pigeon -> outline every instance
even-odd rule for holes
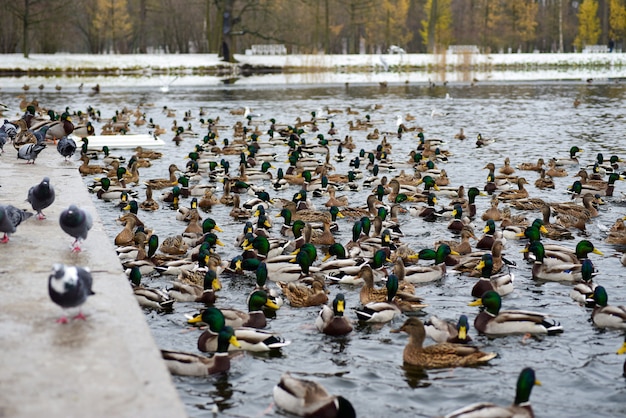
[[[89,296],[93,295],[92,286],[93,279],[89,269],[84,267],[74,266],[69,266],[57,263],[53,265],[52,272],[49,276],[48,281],[48,289],[50,297],[53,302],[65,309],[79,307],[84,303]],[[57,320],[58,323],[66,323],[69,321],[65,315]],[[81,310],[73,319],[86,319]]]
[[[57,144],[57,151],[64,157],[66,161],[70,157],[75,153],[77,146],[76,142],[71,138],[67,136],[63,136]]]
[[[45,142],[46,136],[49,129],[49,125],[48,127],[47,125],[42,127],[38,130],[33,132],[33,134],[34,134],[38,144],[43,143]]]
[[[33,215],[33,213],[22,210],[14,206],[10,205],[0,205],[0,232],[4,233],[3,237],[0,241],[2,243],[7,243],[9,240],[9,235],[15,232],[18,225],[23,221],[27,219]]]
[[[28,164],[34,164],[37,157],[40,152],[47,147],[45,143],[30,143],[21,146],[18,151],[17,158],[26,160]]]
[[[0,128],[0,154],[4,152],[3,148],[7,141],[8,140],[13,140],[17,134],[16,126],[5,119],[3,124]]]
[[[72,204],[61,213],[59,221],[60,225],[64,232],[75,238],[75,240],[72,245],[72,252],[81,252],[80,242],[87,238],[88,232],[91,228],[93,223],[92,217],[88,212],[83,210]]]
[[[42,220],[47,217],[43,214],[42,210],[50,206],[55,201],[55,192],[53,187],[50,183],[49,177],[44,177],[42,181],[29,189],[27,200],[31,205],[33,209],[37,212],[37,219]]]

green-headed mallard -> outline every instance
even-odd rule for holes
[[[478,314],[474,322],[474,326],[478,332],[493,337],[504,336],[516,334],[524,334],[539,335],[544,334],[552,335],[563,332],[563,328],[557,321],[548,321],[545,314],[534,312],[518,310],[507,310],[501,311],[501,297],[496,291],[487,291],[481,298],[469,304],[471,306],[483,306],[486,308]]]
[[[460,418],[483,417],[498,417],[502,418],[506,417],[529,418],[533,418],[534,414],[529,400],[532,389],[534,385],[542,385],[536,378],[533,368],[524,368],[521,372],[518,378],[516,389],[516,395],[513,404],[507,407],[485,402],[472,404],[456,410],[444,416],[444,418]]]
[[[254,328],[242,327],[235,330],[235,335],[241,347],[228,346],[229,351],[239,349],[247,351],[262,352],[281,348],[291,343],[275,333]],[[213,352],[217,351],[219,333],[225,326],[225,318],[222,312],[218,309],[213,307],[208,307],[201,315],[201,321],[207,323],[209,327],[198,337],[198,350],[205,352]]]
[[[313,381],[295,378],[288,373],[284,373],[281,377],[280,382],[273,388],[273,399],[277,407],[291,414],[302,417],[356,418],[356,413],[351,403],[343,397],[329,394],[321,384]]]
[[[577,146],[572,146],[569,151],[569,158],[553,158],[554,164],[557,166],[564,166],[575,165],[580,164],[576,154],[584,152],[583,150]]]
[[[393,333],[406,332],[409,336],[409,340],[404,349],[403,356],[404,363],[410,365],[426,369],[456,367],[473,366],[483,364],[496,357],[497,353],[486,353],[479,350],[478,348],[467,345],[444,343],[435,344],[427,347],[422,347],[426,334],[422,321],[415,317],[410,317],[400,328],[392,330]]]
[[[597,283],[593,282],[593,276],[597,273],[595,273],[593,264],[590,259],[583,259],[581,265],[581,282],[574,285],[570,292],[570,297],[575,301],[581,305],[584,305],[588,307],[595,307],[595,302],[593,296]]]
[[[142,274],[139,267],[136,266],[131,268],[129,275],[129,279],[131,283],[135,297],[141,307],[162,311],[168,311],[173,309],[174,299],[170,298],[166,292],[158,289],[144,287],[141,282]]]
[[[178,281],[171,282],[172,287],[168,289],[168,295],[172,298],[180,302],[201,302],[209,305],[215,303],[216,297],[215,292],[221,290],[221,283],[215,271],[209,269],[204,274],[204,282],[202,286],[192,283],[185,283]]]
[[[210,357],[189,353],[166,350],[161,350],[162,357],[171,374],[186,376],[207,376],[211,374],[224,372],[230,370],[230,359],[227,351],[230,344],[238,348],[239,344],[235,335],[232,327],[226,326],[218,333],[217,340],[217,349],[214,355]]]
[[[558,258],[547,258],[545,249],[543,245],[540,241],[534,241],[525,249],[521,252],[529,252],[535,255],[535,259],[532,270],[532,279],[551,281],[577,281],[581,280],[581,263],[568,262]]]
[[[426,335],[438,343],[449,343],[466,344],[472,341],[471,337],[468,336],[469,326],[467,315],[460,315],[459,319],[456,323],[449,322],[441,319],[432,314],[424,324]]]
[[[504,296],[513,292],[514,288],[514,275],[509,272],[502,272],[493,276],[493,259],[492,254],[487,253],[482,256],[480,261],[475,268],[476,269],[481,271],[481,276],[474,285],[471,293],[475,298],[479,298],[486,292],[490,290],[496,291],[500,296]]]
[[[332,306],[324,305],[317,316],[315,323],[317,329],[325,334],[335,336],[345,335],[351,332],[353,328],[348,319],[344,316],[345,306],[345,298],[342,293],[338,293],[333,300]]]
[[[626,330],[626,306],[622,305],[617,306],[613,305],[608,305],[608,296],[606,290],[603,286],[597,286],[594,291],[592,298],[595,303],[595,306],[592,312],[592,320],[595,326],[602,328],[608,328]]]
[[[398,277],[392,273],[387,279],[385,291],[386,292],[385,299],[380,301],[373,301],[363,304],[363,306],[355,310],[358,320],[371,323],[385,323],[390,321],[396,316],[401,314],[400,307],[394,301],[398,288]]]

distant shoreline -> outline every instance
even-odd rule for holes
[[[154,54],[108,55],[64,54],[32,54],[28,59],[19,54],[3,54],[0,63],[0,76],[30,76],[53,75],[84,76],[103,75],[204,75],[221,76],[235,73],[244,76],[255,74],[284,74],[311,73],[323,71],[348,72],[396,71],[408,72],[415,71],[435,72],[440,71],[521,71],[577,68],[600,69],[623,69],[626,77],[626,53],[620,53],[504,54],[447,53],[440,54],[322,55],[235,55],[237,63],[233,64],[222,62],[216,54]]]

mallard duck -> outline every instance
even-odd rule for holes
[[[569,158],[558,158],[560,159],[553,158],[553,160],[556,166],[566,166],[575,165],[579,164],[579,159],[578,161],[577,155],[580,151],[581,154],[584,150],[576,146],[572,146],[569,151]]]
[[[290,373],[284,373],[281,377],[280,382],[273,388],[273,395],[274,403],[281,409],[293,415],[304,417],[355,418],[356,413],[351,403],[346,399],[341,396],[331,395],[327,391],[322,385],[316,382],[308,380],[294,378]]]
[[[327,202],[325,204],[326,207],[334,207],[332,206],[341,207],[347,206],[349,205],[349,201],[347,196],[342,196],[336,197],[336,188],[332,186],[328,187],[329,198]]]
[[[525,184],[528,184],[527,180],[523,177],[518,177],[517,182],[518,190],[504,190],[500,192],[497,196],[498,200],[506,201],[522,199],[528,198],[528,191],[524,187]]]
[[[608,244],[621,245],[626,245],[626,225],[624,222],[626,219],[626,217],[619,217],[616,221],[611,227],[608,234],[607,238],[605,240]]]
[[[353,328],[348,319],[344,316],[345,306],[345,298],[342,293],[338,293],[333,300],[332,307],[324,304],[317,317],[315,323],[317,329],[327,335],[338,336],[345,335],[351,332]]]
[[[240,345],[236,338],[235,333],[232,327],[226,326],[218,333],[217,340],[217,349],[214,355],[210,357],[189,353],[165,350],[161,350],[162,357],[171,374],[186,376],[207,376],[211,374],[224,372],[230,370],[230,358],[227,351],[229,346],[239,347]]]
[[[467,315],[460,315],[459,319],[456,324],[454,323],[443,320],[432,314],[424,324],[426,335],[438,343],[445,343],[466,344],[472,341],[471,337],[468,336],[469,326]]]
[[[505,157],[504,164],[502,167],[500,167],[498,171],[502,174],[508,176],[514,173],[515,169],[510,165],[510,161],[509,157]]]
[[[564,261],[558,258],[546,258],[546,252],[543,244],[539,241],[534,241],[521,252],[530,252],[535,255],[535,259],[532,270],[532,278],[535,279],[549,281],[578,281],[582,279],[581,267],[580,263]]]
[[[91,175],[104,173],[107,171],[105,167],[97,165],[93,165],[89,164],[90,160],[88,156],[83,155],[80,159],[82,162],[78,169],[81,175],[85,176],[87,175]]]
[[[546,315],[542,313],[518,310],[507,310],[501,311],[501,297],[496,291],[487,291],[481,298],[469,304],[469,306],[483,306],[486,308],[478,314],[474,322],[474,326],[479,333],[487,335],[491,337],[497,337],[517,334],[546,335],[553,335],[563,332],[563,327],[557,321],[550,321],[546,319]]]
[[[476,248],[484,250],[488,250],[491,249],[496,239],[495,235],[496,233],[495,227],[496,229],[495,223],[493,219],[488,219],[485,226],[483,230],[484,234],[478,241],[476,244]]]
[[[419,283],[426,283],[438,280],[444,277],[446,273],[446,267],[445,260],[447,256],[454,253],[447,244],[441,244],[435,253],[434,264],[430,266],[426,266],[415,264],[406,267],[402,258],[397,258],[394,265],[394,273],[398,276],[399,280],[414,284]],[[420,251],[423,255],[425,251]],[[419,258],[419,252],[417,256]]]
[[[435,244],[437,248],[443,244],[448,245],[451,249],[451,250],[460,255],[466,255],[472,252],[472,247],[469,241],[471,237],[475,240],[478,240],[474,234],[473,229],[469,226],[465,226],[461,231],[461,237],[460,242],[452,241],[440,241]]]
[[[331,231],[330,227],[330,223],[329,219],[324,219],[323,224],[323,231],[320,232],[312,231],[310,237],[310,242],[317,245],[322,245],[329,246],[335,243],[335,238]],[[311,227],[310,223],[307,223],[305,227]]]
[[[146,191],[146,199],[142,202],[139,204],[139,208],[146,211],[154,211],[159,209],[159,203],[153,198],[152,193],[152,188],[149,186],[147,186]]]
[[[314,277],[310,287],[304,283],[298,282],[291,282],[287,283],[279,281],[277,283],[281,289],[285,297],[289,300],[292,307],[298,307],[319,306],[328,302],[328,292],[324,283],[323,279]]]
[[[221,283],[215,271],[209,269],[204,273],[203,286],[193,283],[187,283],[179,281],[175,281],[171,283],[172,287],[167,290],[169,296],[179,302],[198,302],[210,305],[215,303],[216,297],[215,292],[221,290]]]
[[[279,310],[280,307],[273,302],[269,297],[266,291],[260,289],[253,291],[247,298],[248,312],[235,309],[220,309],[224,317],[226,325],[231,326],[236,329],[244,327],[262,329],[267,326],[266,316],[263,311],[265,306],[273,311]],[[210,315],[215,314],[210,311],[205,319],[204,311],[203,313],[192,318],[187,322],[192,324],[202,322],[210,323]]]
[[[119,218],[119,221],[124,224],[124,228],[117,234],[114,240],[115,245],[119,246],[123,246],[130,245],[134,243],[134,229],[136,225],[135,217],[126,215]]]
[[[593,276],[597,273],[595,273],[593,264],[590,259],[583,259],[581,266],[581,282],[574,285],[570,292],[570,297],[575,301],[581,305],[589,307],[595,307],[595,302],[593,296],[597,283],[593,282]]]
[[[552,177],[546,175],[546,171],[543,168],[540,172],[540,177],[536,180],[534,184],[536,188],[540,189],[544,189],[548,188],[553,189],[555,188],[555,184],[553,179],[552,178]]]
[[[427,369],[438,368],[459,367],[474,366],[483,364],[496,357],[497,353],[486,353],[479,350],[478,348],[467,345],[445,343],[441,343],[425,347],[422,346],[426,336],[424,325],[421,320],[415,317],[411,317],[399,328],[390,331],[393,333],[406,332],[409,336],[409,340],[404,349],[403,356],[404,363],[409,365]]]
[[[161,178],[149,179],[144,183],[149,186],[154,190],[163,189],[163,188],[176,186],[178,183],[178,178],[175,172],[180,171],[175,164],[170,164],[168,170],[170,174],[170,178]]]
[[[186,254],[188,250],[188,246],[185,242],[182,235],[173,235],[175,236],[170,236],[164,239],[159,248],[160,251],[166,254],[175,255],[182,255]]]
[[[444,416],[444,418],[460,418],[483,417],[498,417],[503,418],[507,417],[528,418],[533,418],[534,414],[529,400],[532,389],[534,385],[542,385],[536,378],[533,368],[524,368],[521,372],[517,380],[515,400],[512,405],[507,407],[485,402],[472,404],[456,410]]]
[[[169,297],[169,295],[165,291],[158,289],[144,287],[141,282],[142,274],[140,269],[137,265],[131,268],[129,273],[129,277],[133,290],[134,296],[141,307],[151,309],[162,311],[172,311],[175,300]]]
[[[560,240],[573,239],[574,237],[572,233],[565,227],[563,225],[551,223],[550,221],[551,213],[551,209],[550,205],[546,204],[541,207],[543,225],[547,231],[544,233],[545,237],[556,240]]]
[[[564,177],[568,175],[567,171],[566,169],[561,167],[557,167],[553,159],[548,162],[548,169],[545,174],[551,178],[558,177]]]
[[[513,292],[514,288],[514,276],[510,271],[492,275],[493,267],[493,255],[488,253],[483,255],[480,261],[474,269],[481,271],[481,275],[478,281],[474,285],[471,293],[475,298],[479,298],[487,291],[492,290],[497,292],[500,296],[504,296]]]
[[[491,207],[484,212],[481,217],[483,221],[491,220],[496,221],[500,221],[502,218],[502,214],[498,207],[499,203],[499,199],[494,195],[491,200]]]
[[[198,207],[205,211],[210,211],[212,207],[220,203],[217,197],[211,189],[206,189],[203,196],[198,202]]]
[[[483,251],[481,252],[473,252],[461,258],[458,263],[454,266],[454,270],[463,273],[470,273],[470,276],[478,276],[476,268],[481,260],[483,255],[488,252]],[[491,254],[493,262],[492,274],[499,274],[505,263],[502,256],[502,252],[504,247],[503,239],[496,239],[491,249]]]
[[[265,352],[274,349],[278,349],[290,344],[290,341],[287,341],[278,334],[254,328],[242,327],[235,330],[235,335],[241,347],[229,346],[229,351],[237,349],[248,351],[261,352]],[[222,312],[218,309],[214,307],[208,307],[201,315],[201,319],[196,322],[205,322],[209,327],[199,336],[197,345],[199,350],[205,352],[216,352],[218,343],[218,334],[225,326],[225,318]]]
[[[626,330],[626,306],[622,305],[617,306],[613,305],[608,305],[608,296],[606,290],[603,286],[597,286],[594,291],[592,298],[595,303],[595,306],[591,315],[594,325],[599,328],[609,328],[613,329]]]
[[[525,162],[519,164],[515,167],[519,170],[534,171],[540,171],[543,167],[545,163],[543,158],[539,158],[536,163]]]
[[[478,148],[491,144],[495,142],[495,139],[493,138],[489,138],[485,137],[480,133],[478,133],[477,136],[476,145]]]
[[[384,300],[380,301],[372,301],[355,310],[357,317],[360,321],[371,323],[385,323],[390,321],[395,317],[401,314],[400,306],[394,301],[398,288],[398,278],[395,274],[391,274],[387,279],[386,286],[386,295]]]
[[[143,149],[143,147],[139,146],[138,146],[133,150],[135,151],[134,155],[139,159],[158,159],[162,157],[164,155],[160,152]]]

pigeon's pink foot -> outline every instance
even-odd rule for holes
[[[46,219],[46,216],[42,213],[41,212],[37,214],[37,218],[38,220],[42,220]]]
[[[8,243],[9,239],[8,235],[5,233],[3,237],[0,241],[0,243]]]
[[[67,317],[63,316],[65,317],[62,317],[56,320],[57,323],[64,324],[68,323],[68,321]]]
[[[87,319],[85,315],[81,312],[80,312],[72,318],[75,320],[78,319],[82,320],[86,320]]]

